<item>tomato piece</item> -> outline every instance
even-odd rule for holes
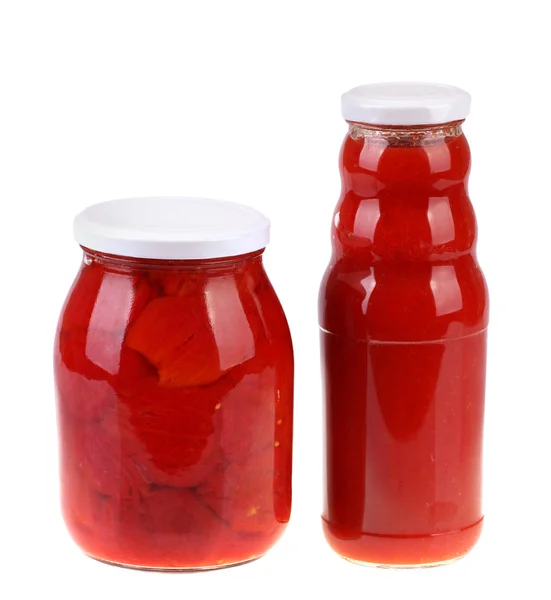
[[[56,386],[59,405],[62,410],[68,410],[73,416],[85,421],[99,421],[108,408],[116,403],[116,393],[109,382],[105,380],[90,379],[79,373],[70,371],[62,364],[55,367],[56,377]]]
[[[275,406],[273,380],[273,369],[268,368],[257,374],[247,374],[220,400],[215,417],[215,429],[220,432],[220,447],[231,462],[256,453],[274,445],[275,414]]]
[[[235,530],[241,532],[264,532],[274,526],[275,521],[274,512],[274,488],[273,449],[269,449],[257,455],[248,457],[242,461],[219,467],[204,484],[200,485],[197,490],[208,506]]]
[[[160,297],[149,302],[130,328],[125,341],[126,346],[139,352],[152,364],[157,368],[161,385],[190,387],[204,385],[219,379],[222,375],[216,343],[212,332],[207,326],[209,321],[205,305],[199,297]]]

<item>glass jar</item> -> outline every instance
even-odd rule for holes
[[[55,374],[59,429],[62,512],[70,534],[85,553],[102,561],[140,568],[185,570],[214,568],[246,562],[263,555],[283,533],[290,516],[293,407],[293,353],[287,321],[263,267],[262,252],[268,241],[269,222],[257,212],[236,204],[208,200],[173,198],[145,198],[107,202],[90,207],[75,219],[75,237],[84,249],[84,260],[61,314],[55,341]]]
[[[469,110],[470,96],[455,87],[427,84],[384,84],[359,87],[343,95],[343,115],[350,125],[341,152],[342,195],[335,211],[332,230],[333,254],[321,286],[319,307],[325,397],[326,483],[323,525],[327,541],[338,554],[354,562],[386,566],[427,566],[455,560],[470,551],[480,535],[483,517],[481,503],[483,426],[488,298],[485,281],[476,257],[476,218],[466,190],[471,156],[461,124]]]

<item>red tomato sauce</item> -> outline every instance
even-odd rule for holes
[[[62,313],[56,337],[55,361],[61,465],[62,511],[71,536],[86,553],[101,560],[131,566],[162,569],[196,569],[240,563],[263,555],[283,533],[291,511],[291,478],[293,361],[291,341],[284,313],[263,269],[260,253],[235,258],[206,261],[148,261],[111,257],[86,250],[85,259]]]
[[[471,154],[459,122],[439,126],[380,128],[353,123],[341,150],[342,195],[335,212],[332,231],[333,255],[320,290],[320,322],[325,394],[326,480],[323,526],[328,542],[337,553],[351,560],[371,564],[412,566],[450,561],[467,553],[479,537],[483,516],[481,503],[482,447],[488,302],[485,280],[475,257],[476,219],[466,190]]]

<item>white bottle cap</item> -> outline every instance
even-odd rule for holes
[[[358,122],[379,125],[425,125],[445,123],[453,121],[463,120],[469,114],[471,99],[470,95],[462,89],[452,86],[441,84],[410,82],[397,82],[372,84],[356,87],[342,95],[342,115],[348,121]]]
[[[76,216],[74,223],[74,235],[77,242],[83,247],[109,254],[139,258],[192,260],[236,256],[265,248],[269,241],[270,222],[266,217],[254,209],[235,203],[209,199],[177,197],[150,197],[115,200],[92,205]]]

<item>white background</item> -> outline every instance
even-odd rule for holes
[[[551,597],[545,571],[550,559],[550,332],[549,239],[551,153],[549,141],[549,35],[544,1],[502,2],[392,1],[238,1],[0,0],[0,239],[2,263],[0,297],[0,350],[2,354],[0,597],[11,600],[31,598],[301,598],[306,595],[342,598],[498,598],[508,591],[534,599]],[[281,542],[264,559],[239,568],[194,575],[166,575],[113,568],[85,558],[68,538],[58,510],[56,429],[51,366],[52,343],[57,316],[80,261],[80,251],[71,234],[72,217],[89,203],[136,195],[202,195],[252,204],[272,218],[273,238],[265,256],[268,271],[288,315],[296,350],[296,423],[293,521]],[[358,84],[391,80],[441,81],[465,88],[473,95],[473,111],[464,128],[474,153],[470,192],[479,220],[479,256],[489,283],[492,299],[485,446],[485,529],[479,545],[467,558],[452,566],[422,571],[382,571],[350,565],[332,553],[320,532],[321,484],[321,412],[317,320],[317,289],[330,252],[329,225],[340,187],[336,158],[346,127],[340,116],[339,94]]]

